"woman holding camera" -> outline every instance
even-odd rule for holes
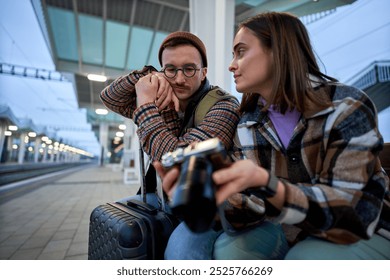
[[[214,172],[212,177],[218,188],[216,192],[217,203],[228,209],[226,219],[235,228],[246,229],[231,236],[222,231],[211,231],[199,235],[198,244],[213,244],[208,252],[210,258],[221,259],[390,259],[389,179],[381,166],[378,156],[383,147],[383,139],[378,129],[376,108],[366,94],[357,89],[340,83],[320,71],[314,55],[306,28],[298,18],[287,13],[267,12],[248,19],[240,25],[233,42],[233,59],[229,68],[234,75],[237,91],[242,92],[241,119],[237,128],[232,155],[235,162],[229,167]],[[192,233],[183,227],[171,237],[183,253],[178,258],[194,255],[194,247],[186,247],[186,240]],[[302,230],[296,242],[287,244],[281,224],[293,225]],[[175,170],[166,174],[163,184],[167,193],[171,195],[179,171]],[[229,213],[246,213],[252,218],[239,223],[240,219],[230,219]],[[259,212],[257,222],[253,211],[256,205],[264,209],[264,215]],[[205,250],[202,257],[207,258]]]

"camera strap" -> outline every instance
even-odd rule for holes
[[[251,229],[257,226],[263,222],[266,218],[265,211],[264,201],[257,197],[242,193],[237,193],[231,202],[230,199],[225,200],[218,208],[219,217],[222,227],[227,234],[231,236],[234,236],[241,233]],[[243,209],[241,206],[237,207],[233,201],[242,201],[243,205],[247,205]],[[227,215],[230,217],[228,219]],[[237,196],[241,196],[240,198]]]

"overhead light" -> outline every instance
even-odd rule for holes
[[[101,115],[107,115],[108,114],[108,110],[104,109],[96,109],[95,112],[96,114]]]
[[[122,131],[118,131],[117,133],[116,131],[116,136],[119,137],[124,137],[124,133]]]
[[[87,77],[88,79],[92,81],[103,82],[107,81],[107,77],[103,75],[92,74],[88,74]]]
[[[10,125],[8,128],[9,131],[17,131],[18,129],[18,127],[13,125]]]

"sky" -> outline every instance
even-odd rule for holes
[[[352,4],[338,8],[337,12],[321,20],[308,25],[306,25],[311,37],[312,43],[326,73],[336,78],[341,82],[348,84],[353,84],[356,80],[356,75],[365,69],[373,62],[383,60],[390,63],[390,0],[358,0]],[[388,108],[380,112],[378,117],[379,131],[381,132],[385,142],[390,142],[390,106]],[[390,91],[387,96],[390,98]]]
[[[0,103],[8,105],[18,118],[31,118],[35,125],[46,126],[48,130],[57,133],[57,140],[63,139],[66,143],[85,150],[96,155],[100,154],[100,145],[87,120],[85,109],[78,108],[77,97],[71,81],[45,80],[0,74]],[[55,67],[31,3],[29,0],[18,0],[14,1],[0,0],[0,48],[0,62],[2,63],[54,71],[53,76],[60,77],[61,73],[55,72]],[[43,72],[45,77],[48,72]]]
[[[358,0],[353,4],[338,8],[337,12],[307,26],[314,47],[324,71],[342,82],[350,84],[354,82],[354,77],[375,60],[390,60],[390,0]],[[17,117],[24,118],[30,118],[38,125],[45,125],[50,129],[56,131],[60,137],[79,147],[98,155],[100,150],[98,141],[87,122],[85,109],[78,108],[76,94],[70,81],[51,81],[0,74],[0,103],[9,105]],[[18,65],[55,71],[55,67],[30,1],[26,0],[0,0],[0,63]],[[386,142],[390,142],[390,129],[387,125],[390,121],[390,107],[379,114],[379,128]]]

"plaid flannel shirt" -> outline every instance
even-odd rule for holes
[[[145,66],[141,71],[134,71],[127,75],[119,77],[103,90],[100,95],[101,100],[107,108],[125,117],[133,119],[138,128],[137,133],[145,151],[154,160],[160,160],[163,155],[180,147],[185,147],[195,141],[203,141],[211,138],[218,137],[222,142],[226,149],[230,149],[233,142],[233,138],[239,118],[238,110],[239,104],[234,97],[218,101],[209,111],[205,116],[202,122],[196,127],[191,124],[184,123],[175,110],[171,109],[166,109],[160,112],[154,103],[148,103],[137,108],[135,86],[136,82],[142,77],[153,71],[157,71],[153,66]],[[194,94],[197,98],[206,93],[211,87],[206,79],[205,85]],[[188,106],[186,111],[191,110],[192,115],[197,105],[196,101],[192,106]],[[181,133],[183,126],[190,127]],[[190,119],[186,121],[192,121],[191,117]]]
[[[259,100],[257,110],[243,114],[238,126],[232,155],[235,160],[246,158],[269,170],[279,178],[285,186],[286,194],[283,209],[278,211],[270,205],[262,194],[261,188],[251,188],[243,195],[263,198],[265,202],[265,212],[268,217],[283,223],[295,225],[312,235],[338,243],[353,243],[362,238],[367,240],[376,231],[389,238],[390,223],[389,208],[389,179],[381,166],[378,155],[383,148],[383,140],[377,125],[377,112],[372,102],[364,92],[338,83],[332,86],[332,100],[333,106],[325,110],[314,111],[302,117],[296,127],[287,149],[283,147],[266,112],[260,112],[263,105]],[[241,208],[249,207],[247,201]]]

